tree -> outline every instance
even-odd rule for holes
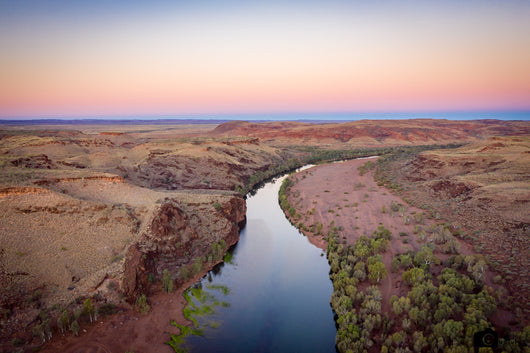
[[[83,306],[83,314],[88,315],[90,319],[90,322],[93,322],[95,315],[95,308],[90,298],[88,298],[84,301]]]
[[[407,284],[412,286],[423,281],[425,277],[425,273],[423,269],[419,268],[414,268],[407,270],[402,276],[403,282],[404,280]]]
[[[443,329],[444,337],[448,338],[453,345],[459,344],[458,343],[462,336],[463,332],[463,323],[461,322],[450,319],[444,324]]]
[[[388,274],[384,265],[382,262],[377,262],[370,264],[368,267],[369,274],[368,276],[370,280],[373,284],[378,283],[383,279],[387,277]]]
[[[172,292],[173,291],[174,283],[172,278],[171,275],[167,269],[163,271],[162,286],[164,291],[168,293]]]
[[[402,327],[405,331],[409,332],[412,326],[412,324],[411,320],[407,318],[403,318],[402,323]]]
[[[67,310],[65,309],[57,320],[57,325],[59,329],[61,332],[62,333],[69,328],[69,315]]]
[[[76,337],[77,336],[79,335],[80,326],[77,320],[74,320],[70,325],[70,329]]]
[[[392,339],[393,343],[397,346],[401,345],[404,341],[406,337],[406,334],[402,331],[398,331],[400,332],[394,332],[396,333],[392,334]]]
[[[146,313],[150,310],[150,306],[148,303],[148,302],[147,298],[145,294],[142,294],[141,296],[137,298],[136,302],[136,306],[141,313]]]
[[[445,253],[454,254],[458,254],[460,249],[460,245],[458,243],[455,239],[451,239],[444,244],[443,249]]]
[[[370,247],[364,244],[356,244],[354,252],[354,255],[361,258],[362,259],[364,259],[370,255]]]
[[[443,303],[440,303],[437,309],[434,314],[433,318],[434,318],[436,322],[440,322],[446,319],[451,315],[452,311],[450,307]]]
[[[33,327],[33,336],[39,337],[42,338],[43,342],[47,341],[46,340],[46,337],[42,324],[38,324]]]
[[[200,258],[196,258],[194,262],[191,266],[191,274],[192,276],[197,274],[201,271],[202,265],[201,259]]]
[[[394,272],[398,272],[400,265],[400,263],[399,258],[395,257],[392,259],[391,266],[391,272],[396,273]]]
[[[361,283],[366,278],[365,265],[365,263],[360,261],[355,264],[354,269],[353,276],[359,280]]]
[[[406,297],[399,297],[393,296],[390,301],[392,309],[396,315],[399,315],[404,312],[408,312],[409,311],[411,306],[410,299]]]
[[[469,272],[477,284],[483,283],[482,282],[484,278],[484,274],[487,267],[486,262],[482,259],[478,260],[473,266],[468,266],[468,274]]]
[[[411,266],[412,266],[412,259],[410,255],[408,254],[404,254],[399,257],[401,265],[406,269]]]
[[[433,251],[430,247],[426,246],[422,246],[422,248],[418,251],[414,257],[414,264],[417,266],[435,264],[439,264],[440,260],[434,255],[433,256]]]
[[[372,314],[379,314],[381,311],[381,302],[370,298],[365,300],[362,304],[361,313]]]
[[[389,240],[392,238],[391,231],[385,228],[384,226],[380,225],[377,230],[373,232],[373,237],[376,239],[385,239]]]
[[[428,343],[424,336],[422,332],[415,331],[412,336],[414,344],[413,345],[414,352],[419,353],[421,353],[424,348],[428,345]]]
[[[189,277],[190,273],[190,271],[188,267],[184,265],[182,265],[179,274],[180,278],[182,281],[186,281]]]

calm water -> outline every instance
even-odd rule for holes
[[[247,224],[233,253],[232,261],[210,272],[198,286],[224,304],[216,306],[213,314],[200,317],[199,322],[205,336],[189,336],[186,341],[186,348],[193,352],[335,352],[335,340],[336,330],[329,301],[332,291],[332,284],[328,277],[329,267],[325,256],[291,225],[284,215],[278,203],[278,192],[283,177],[267,184],[254,195],[247,200]],[[224,286],[229,289],[228,295],[213,287]]]

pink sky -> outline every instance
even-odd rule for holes
[[[336,111],[376,111],[530,109],[530,6],[522,2],[473,2],[474,6],[463,6],[451,1],[444,7],[404,8],[393,3],[378,7],[358,7],[342,4],[282,7],[278,5],[245,7],[213,11],[202,8],[181,9],[178,4],[168,8],[120,13],[97,17],[86,16],[68,17],[68,13],[49,16],[21,11],[16,19],[0,21],[0,117],[35,116],[77,116],[240,113]]]

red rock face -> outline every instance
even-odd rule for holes
[[[239,231],[244,225],[246,218],[246,203],[242,197],[227,195],[217,195],[202,202],[187,203],[176,199],[166,199],[154,214],[150,227],[137,244],[129,249],[126,259],[123,281],[123,290],[125,295],[132,300],[139,294],[139,288],[148,289],[147,277],[149,273],[161,278],[163,271],[168,270],[174,278],[178,278],[180,270],[183,266],[191,265],[195,259],[210,255],[213,244],[223,240],[225,245],[223,252],[239,240]]]

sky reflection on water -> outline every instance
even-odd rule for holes
[[[335,326],[329,301],[332,291],[332,284],[328,277],[329,267],[325,256],[321,256],[322,251],[314,246],[288,222],[278,204],[278,192],[283,177],[267,184],[254,195],[247,200],[247,223],[240,240],[233,252],[232,264],[224,264],[216,274],[211,273],[202,280],[203,289],[209,291],[221,301],[229,302],[229,307],[216,306],[214,315],[199,317],[199,324],[204,326],[204,337],[191,336],[186,339],[186,347],[192,352],[335,352]],[[225,296],[216,291],[205,288],[208,284],[227,286],[231,293]],[[207,325],[213,322],[220,326],[213,328]]]

